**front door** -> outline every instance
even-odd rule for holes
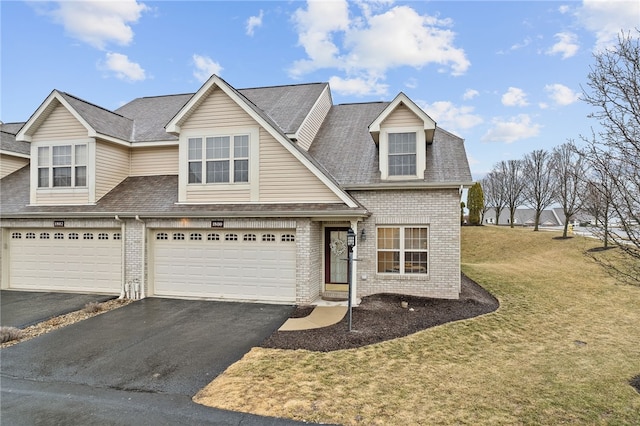
[[[325,228],[325,291],[348,291],[348,264],[347,259],[348,255],[347,240],[347,234],[348,228]]]

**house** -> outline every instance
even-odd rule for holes
[[[540,226],[551,227],[564,225],[565,217],[562,208],[552,208],[550,209],[546,209],[541,212],[539,224]],[[525,226],[535,226],[535,210],[528,208],[517,208],[514,215],[514,225]],[[510,225],[510,213],[508,208],[501,209],[499,221],[498,223],[496,219],[496,212],[495,208],[490,208],[485,212],[484,219],[484,224],[491,224]]]
[[[111,111],[55,89],[24,124],[3,126],[3,162],[14,171],[1,179],[2,289],[109,293],[138,299],[148,296],[215,299],[306,304],[327,293],[347,295],[346,232],[351,227],[357,236],[352,272],[353,298],[384,292],[457,299],[460,291],[460,248],[459,207],[461,190],[472,183],[462,139],[437,127],[435,122],[402,92],[389,102],[334,105],[328,83],[237,89],[214,74],[196,93],[139,98]]]

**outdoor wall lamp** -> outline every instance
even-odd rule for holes
[[[361,231],[360,236],[361,241],[366,241],[366,233],[364,227]]]
[[[352,228],[349,228],[348,232],[347,230],[347,245],[350,250],[349,251],[356,245],[356,235]]]

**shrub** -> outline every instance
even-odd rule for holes
[[[24,335],[22,330],[15,327],[3,326],[0,329],[0,343],[3,343],[19,339]]]
[[[103,308],[100,303],[96,302],[90,302],[85,305],[83,310],[87,313],[95,313],[99,312],[103,310]]]

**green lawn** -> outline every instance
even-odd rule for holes
[[[463,228],[463,271],[494,294],[501,302],[500,310],[479,318],[448,324],[398,339],[358,349],[324,353],[255,348],[193,398],[198,402],[220,408],[310,421],[349,424],[487,424],[640,424],[640,394],[628,383],[631,378],[640,374],[640,288],[617,284],[582,253],[597,243],[578,237],[567,240],[552,239],[560,233],[491,227]]]

